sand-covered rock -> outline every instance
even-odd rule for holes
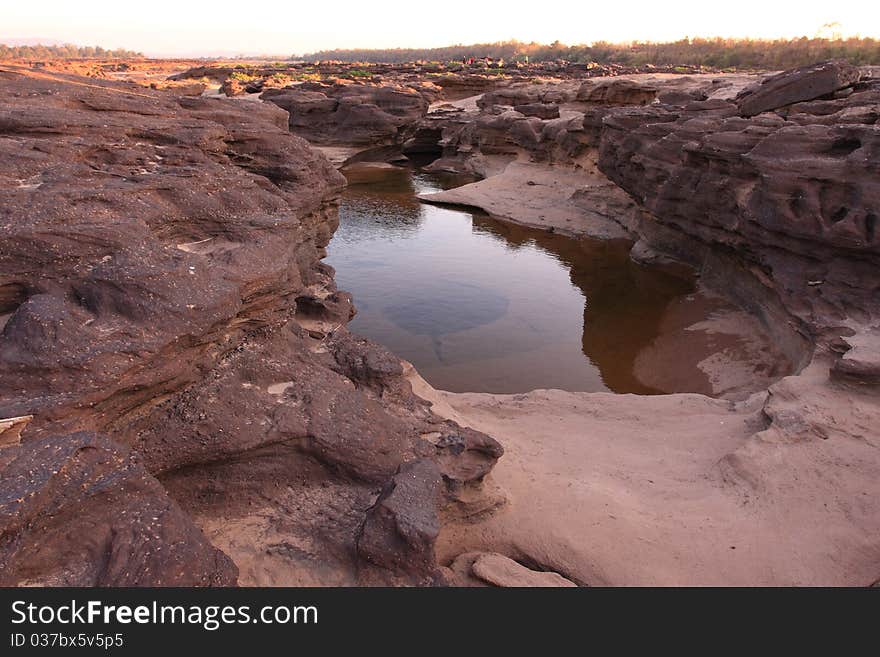
[[[472,566],[472,571],[475,576],[495,586],[504,587],[576,587],[575,583],[568,580],[557,573],[537,571],[530,569],[507,557],[496,553],[489,553],[480,556],[475,559]]]

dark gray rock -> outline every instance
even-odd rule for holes
[[[357,543],[358,551],[362,558],[374,565],[419,576],[427,580],[436,574],[437,568],[434,552],[436,539],[439,533],[440,523],[437,506],[443,487],[441,472],[434,461],[422,459],[402,465],[389,484],[382,492],[374,505],[368,512]]]

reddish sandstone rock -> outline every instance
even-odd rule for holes
[[[49,497],[70,500],[92,525],[79,523],[71,510],[56,514],[49,498],[10,504],[3,537],[11,582],[46,581],[91,584],[231,583],[229,566],[150,475],[159,474],[176,500],[206,528],[256,520],[268,505],[277,521],[265,543],[251,539],[260,554],[301,554],[278,545],[322,539],[320,566],[310,553],[294,566],[287,555],[278,572],[356,572],[354,541],[369,507],[370,490],[381,490],[404,465],[425,459],[452,478],[418,502],[433,515],[462,496],[479,495],[482,480],[502,452],[497,443],[479,433],[457,454],[424,438],[460,430],[432,414],[427,404],[414,396],[398,360],[378,346],[349,335],[344,327],[354,314],[350,296],[335,289],[332,269],[320,262],[337,223],[335,201],[344,180],[327,160],[289,132],[287,113],[271,104],[181,97],[155,91],[133,92],[130,86],[15,70],[0,73],[0,318],[0,418],[34,416],[21,435],[22,445],[0,451],[0,499],[27,498],[31,481],[21,483],[18,454],[50,440],[53,450],[74,460],[101,452],[96,475],[120,484],[110,503],[103,497],[76,498],[53,473],[48,451],[28,462],[28,471],[61,487]],[[138,508],[168,525],[148,524],[167,559],[130,547],[146,540],[119,517],[116,525],[102,515],[102,505],[120,516]],[[414,568],[389,557],[375,582],[404,581],[427,568],[422,555]],[[293,512],[289,491],[297,485],[312,506]],[[76,554],[76,572],[53,569],[53,559]],[[234,560],[247,560],[241,541],[222,544]],[[83,439],[76,429],[105,433],[112,445]],[[105,525],[128,536],[115,543],[106,538]],[[30,518],[54,517],[27,534]],[[92,543],[94,523],[105,524]],[[378,527],[370,535],[382,544]]]
[[[0,452],[3,482],[0,500],[0,584],[7,586],[23,585],[64,586],[205,586],[234,585],[239,571],[226,555],[214,548],[129,449],[93,434],[80,433],[45,438]]]
[[[314,268],[333,229],[318,213],[325,198],[334,196],[344,182],[325,159],[287,131],[285,114],[271,105],[244,107],[210,99],[139,93],[105,84],[81,85],[14,74],[3,82],[6,101],[0,109],[0,177],[5,181],[0,196],[0,298],[7,299],[0,313],[11,313],[0,341],[0,415],[36,414],[31,431],[41,432],[46,423],[62,417],[69,428],[104,426],[117,409],[199,378],[201,369],[218,358],[207,346],[215,339],[235,339],[244,322],[277,323],[289,313],[286,298],[318,278]]]
[[[288,111],[291,131],[316,143],[336,143],[381,145],[402,141],[402,132],[426,114],[429,102],[418,89],[396,85],[306,83],[288,88],[267,90],[260,97]]]
[[[593,104],[621,106],[626,105],[646,105],[652,103],[659,93],[658,87],[642,84],[624,79],[614,79],[600,82],[589,81],[584,82],[577,94],[577,100]]]
[[[796,106],[783,118],[772,112],[747,119],[735,115],[736,107],[729,102],[706,110],[697,102],[680,111],[659,107],[616,111],[603,119],[599,163],[602,170],[662,222],[711,246],[734,249],[741,257],[771,273],[777,288],[794,310],[819,331],[847,315],[862,318],[874,314],[874,301],[863,293],[875,288],[871,272],[880,253],[875,221],[880,211],[880,187],[875,184],[880,140],[874,116],[860,110],[866,106],[880,107],[876,93],[867,87],[834,102],[835,108],[821,108],[821,114],[811,114],[812,105]],[[859,108],[863,122],[851,120],[853,108]]]
[[[843,62],[830,61],[793,69],[765,79],[755,86],[744,91],[737,96],[738,107],[742,116],[748,117],[796,103],[815,99],[853,85],[860,79],[861,74],[859,68]]]
[[[526,116],[533,116],[542,119],[554,119],[559,118],[559,106],[551,103],[527,103],[513,106],[516,111]]]
[[[495,586],[506,587],[576,587],[575,583],[554,572],[543,572],[530,569],[503,555],[495,553],[488,553],[477,556],[472,565],[472,571],[475,576],[482,580]]]

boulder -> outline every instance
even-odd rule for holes
[[[219,91],[226,96],[231,97],[242,95],[246,93],[247,82],[243,80],[235,78],[226,78],[221,85]]]
[[[429,579],[435,575],[437,569],[434,552],[436,539],[439,533],[440,523],[437,507],[443,486],[441,472],[433,461],[425,459],[403,464],[368,512],[358,539],[357,548],[362,558],[372,564],[397,571],[407,572]]]
[[[736,97],[741,116],[749,117],[796,103],[816,99],[853,85],[860,80],[861,73],[859,68],[841,61],[827,61],[786,71],[765,79],[755,86],[744,91]]]
[[[843,338],[844,342],[850,347],[834,364],[832,372],[838,379],[861,385],[880,386],[880,328],[875,327],[861,331],[852,336]]]

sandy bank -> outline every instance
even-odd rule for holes
[[[433,402],[435,412],[497,437],[507,450],[490,476],[506,493],[509,503],[495,514],[474,523],[448,523],[438,541],[439,562],[450,563],[459,553],[476,550],[501,552],[530,565],[557,572],[584,585],[868,585],[878,578],[880,512],[874,502],[880,490],[880,468],[875,457],[880,441],[871,427],[871,398],[852,391],[829,389],[827,368],[817,360],[799,376],[784,379],[740,404],[687,393],[653,397],[541,390],[521,395],[456,394],[433,390],[414,371],[411,375],[416,393]],[[806,423],[817,429],[807,439],[799,432]]]
[[[592,175],[589,170],[566,167],[556,167],[522,161],[515,161],[509,163],[499,174],[474,183],[446,191],[419,195],[420,200],[433,203],[461,205],[479,208],[496,218],[534,227],[572,235],[588,235],[602,239],[625,239],[633,236],[617,219],[621,209],[631,208],[633,204],[624,192],[602,175]]]

